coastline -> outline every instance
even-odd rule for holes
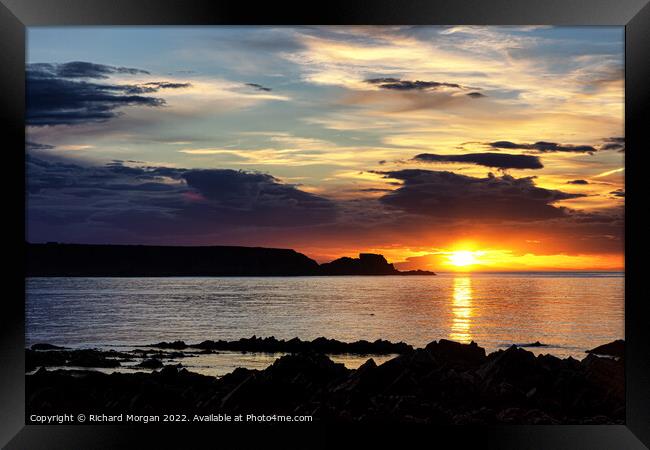
[[[516,346],[488,354],[475,343],[463,344],[442,339],[417,349],[403,347],[402,353],[379,365],[371,358],[354,370],[334,361],[307,341],[298,351],[285,354],[263,370],[239,368],[219,378],[192,373],[180,364],[163,364],[163,356],[175,352],[178,359],[192,356],[182,350],[152,346],[149,353],[125,353],[55,348],[27,349],[28,354],[46,356],[53,363],[57,353],[75,365],[85,364],[89,369],[48,370],[44,360],[33,375],[26,375],[27,414],[47,414],[57,410],[76,412],[96,411],[109,414],[161,411],[189,414],[243,413],[312,415],[315,420],[336,421],[394,421],[466,424],[515,423],[527,424],[546,423],[623,423],[625,408],[623,358],[587,353],[582,362],[570,357],[562,359],[549,355],[538,355]],[[90,370],[96,364],[119,367],[119,360],[136,359],[152,372],[120,373],[108,374]],[[216,351],[194,346],[193,351]],[[250,341],[257,346],[262,340]],[[338,343],[344,347],[354,344]]]

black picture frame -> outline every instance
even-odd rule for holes
[[[6,184],[8,206],[4,222],[6,246],[5,292],[11,293],[2,299],[0,394],[0,443],[10,449],[128,448],[139,438],[146,437],[147,447],[196,448],[201,438],[210,447],[216,446],[226,434],[239,438],[238,448],[250,448],[246,443],[252,440],[275,441],[307,448],[344,441],[340,434],[321,425],[259,425],[254,433],[245,433],[231,425],[161,427],[157,425],[129,426],[93,425],[25,425],[24,318],[24,269],[25,215],[24,154],[19,150],[25,146],[25,28],[31,26],[106,25],[337,24],[567,25],[625,25],[626,208],[625,245],[626,280],[625,322],[626,352],[626,425],[565,426],[410,427],[409,432],[397,434],[385,429],[377,434],[351,427],[346,431],[363,437],[365,444],[370,445],[372,434],[383,443],[398,442],[402,449],[412,439],[426,437],[434,447],[445,441],[456,448],[545,449],[641,449],[650,444],[650,336],[647,316],[647,297],[642,289],[645,267],[637,262],[647,242],[643,211],[648,209],[642,193],[642,153],[649,149],[645,132],[650,119],[650,0],[426,0],[376,0],[372,2],[357,0],[332,0],[318,4],[309,2],[300,4],[267,2],[260,4],[231,0],[0,0],[0,116],[5,130],[2,142]],[[308,442],[295,437],[306,429]]]

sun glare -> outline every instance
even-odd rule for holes
[[[453,265],[459,267],[463,267],[472,265],[477,263],[476,252],[468,251],[455,251],[448,255],[449,262]]]

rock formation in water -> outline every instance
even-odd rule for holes
[[[379,254],[361,253],[358,258],[343,257],[328,263],[321,264],[319,272],[323,275],[417,275],[435,275],[435,273],[430,271],[418,270],[400,271],[395,268],[393,264],[388,263],[384,256]]]
[[[361,253],[358,258],[342,257],[331,262],[322,264],[320,268],[321,273],[325,275],[397,275],[401,273],[380,254]]]
[[[376,355],[399,354],[413,350],[412,346],[402,342],[395,343],[379,339],[373,342],[362,340],[348,343],[337,340],[320,337],[310,341],[304,341],[296,337],[289,340],[279,340],[274,337],[262,338],[254,336],[250,338],[243,338],[235,341],[215,340],[207,340],[197,344],[189,345],[182,341],[162,342],[147,346],[156,348],[181,350],[190,349],[239,351],[250,352],[285,353],[295,353],[307,351],[312,351],[329,354],[358,354],[365,355],[372,354]]]

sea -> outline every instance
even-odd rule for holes
[[[516,344],[533,352],[583,359],[587,349],[624,337],[624,272],[519,272],[515,273],[443,273],[433,276],[251,277],[81,278],[27,278],[26,283],[26,344],[49,343],[66,347],[129,350],[162,341],[182,340],[190,344],[209,339],[235,340],[252,336],[310,340],[321,336],[346,341],[386,339],[395,342],[402,341],[419,348],[441,338],[467,343],[473,341],[491,352]],[[280,355],[274,354],[221,352],[184,359],[182,363],[192,371],[219,376],[238,367],[265,368]],[[339,355],[332,358],[352,368],[362,364],[369,356]],[[380,363],[393,355],[374,355],[375,362]],[[543,346],[529,346],[537,341]]]

